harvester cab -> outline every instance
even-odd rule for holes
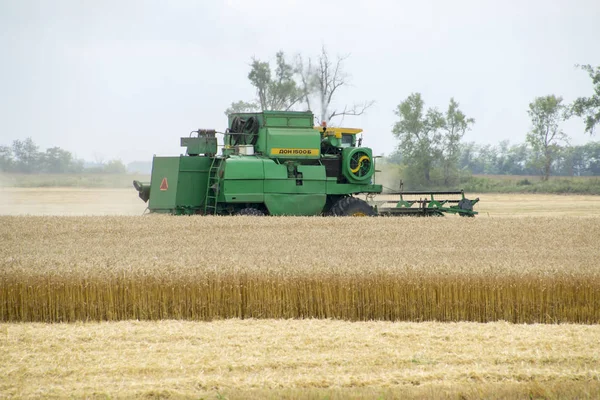
[[[325,155],[332,150],[348,147],[356,147],[358,141],[358,147],[360,147],[362,140],[360,139],[357,141],[356,136],[364,131],[362,129],[350,128],[327,127],[326,122],[320,127],[316,127],[313,129],[320,130],[322,137],[322,150]]]
[[[380,212],[378,204],[360,199],[356,196],[362,194],[372,200],[374,195],[382,193],[383,187],[375,183],[375,161],[370,148],[362,146],[361,128],[313,127],[313,112],[291,112],[266,111],[258,113],[236,113],[228,116],[228,127],[225,131],[222,152],[218,155],[217,131],[213,129],[197,129],[181,139],[181,146],[186,148],[186,154],[178,157],[154,157],[150,182],[133,181],[141,199],[148,203],[148,210],[155,213],[221,215],[375,215],[380,214],[395,215],[402,214],[399,201],[393,212]],[[460,214],[475,214],[471,207],[455,211]],[[410,209],[405,201],[403,209]]]
[[[330,159],[335,160],[341,159],[342,163],[342,176],[349,182],[359,183],[371,180],[375,172],[375,165],[371,149],[361,147],[362,141],[362,137],[357,140],[357,135],[362,133],[363,129],[335,127],[327,127],[325,122],[322,127],[314,127],[321,132],[321,153],[324,160]]]

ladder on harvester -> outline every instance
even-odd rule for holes
[[[205,204],[204,215],[217,215],[217,207],[220,183],[220,179],[218,175],[219,170],[221,165],[222,158],[214,157],[209,170],[206,194],[205,199]]]

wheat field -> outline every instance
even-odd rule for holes
[[[518,323],[596,323],[600,321],[599,219],[534,217],[518,219],[412,218],[327,218],[177,217],[153,216],[137,217],[0,217],[0,321],[50,322],[177,319],[208,320],[228,318],[331,318],[347,320],[433,321],[464,321],[485,322],[503,320]]]
[[[600,394],[600,362],[597,349],[600,342],[600,249],[597,239],[600,229],[600,199],[592,196],[508,195],[481,195],[478,218],[285,218],[140,216],[145,205],[127,190],[0,189],[0,398],[164,398],[257,399],[270,398],[309,399],[384,398],[598,398]]]

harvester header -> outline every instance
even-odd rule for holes
[[[382,193],[383,186],[375,183],[375,159],[370,148],[362,146],[362,129],[320,126],[313,126],[314,117],[312,112],[293,112],[266,111],[258,113],[237,113],[228,115],[228,128],[223,132],[224,142],[218,155],[217,131],[213,129],[197,129],[181,139],[181,146],[186,148],[186,154],[176,157],[154,157],[150,182],[133,181],[141,199],[147,202],[150,212],[176,214],[230,215],[333,215],[342,216],[401,215],[410,214],[429,215],[449,212],[467,216],[476,215],[472,207],[476,202],[463,197],[457,200],[438,199],[439,192],[427,192],[431,201],[405,201],[403,193],[394,193],[401,198],[390,206],[390,201],[374,202],[375,196]],[[368,202],[357,197],[364,194]],[[412,212],[419,207],[420,213]]]

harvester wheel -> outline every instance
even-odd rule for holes
[[[265,214],[261,210],[254,208],[248,207],[250,208],[245,208],[236,213],[236,215],[253,216],[264,216]]]
[[[336,202],[332,207],[329,213],[334,216],[375,216],[376,214],[372,207],[366,202],[360,199],[353,197],[344,197]]]

